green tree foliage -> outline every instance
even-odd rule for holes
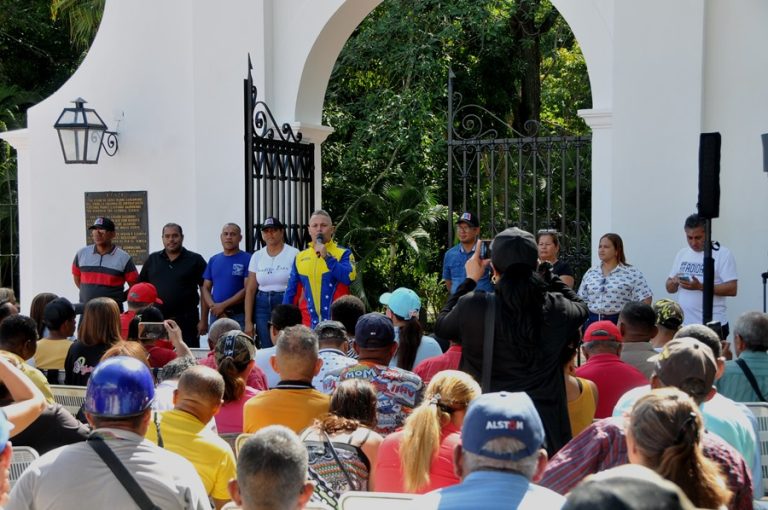
[[[324,204],[338,221],[339,236],[352,247],[361,263],[364,289],[357,289],[374,303],[381,292],[399,286],[408,286],[434,301],[441,301],[439,281],[443,253],[446,248],[448,223],[444,208],[434,208],[434,204],[447,204],[446,86],[449,67],[456,73],[455,89],[463,94],[465,103],[481,104],[522,133],[525,121],[545,119],[570,130],[586,132],[575,111],[590,106],[589,86],[582,56],[569,29],[552,5],[545,0],[387,0],[365,19],[350,38],[336,62],[326,96],[324,121],[336,130],[323,145],[323,182]],[[418,209],[425,219],[413,244],[406,241],[410,232],[403,217]],[[403,207],[393,193],[424,202]]]
[[[69,40],[67,24],[52,19],[49,0],[3,0],[0,12],[0,132],[24,127],[27,108],[50,95],[74,72],[81,58],[81,52],[72,47]],[[16,158],[14,152],[7,143],[0,141],[0,285],[18,285],[18,233],[16,175]]]

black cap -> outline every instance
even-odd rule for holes
[[[494,239],[491,246],[492,254],[491,259],[494,267],[498,272],[503,273],[509,266],[517,264],[523,264],[535,269],[538,264],[538,248],[534,236],[529,232],[513,227],[505,230],[498,234]]]
[[[461,222],[466,223],[476,228],[479,227],[479,221],[477,217],[473,213],[469,212],[463,212],[455,224],[463,223]]]
[[[115,225],[113,221],[109,218],[105,217],[97,217],[94,222],[89,228],[89,230],[98,229],[102,229],[111,232],[115,232]]]

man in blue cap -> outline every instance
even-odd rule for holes
[[[544,428],[532,400],[524,393],[499,392],[483,394],[468,406],[461,433],[462,442],[454,452],[454,468],[463,481],[459,484],[434,491],[424,496],[418,505],[423,508],[456,509],[497,508],[501,506],[512,509],[560,509],[566,501],[564,497],[550,490],[532,483],[539,478],[547,462],[547,453],[543,446],[545,441]]]
[[[181,456],[156,446],[143,437],[150,425],[151,405],[154,398],[154,386],[152,376],[145,364],[134,358],[119,356],[100,362],[89,379],[84,406],[87,418],[94,430],[87,441],[55,449],[39,458],[25,471],[12,490],[6,510],[37,508],[58,509],[85,508],[136,508],[142,495],[158,509],[210,509],[210,504],[205,489],[192,464]],[[128,472],[127,476],[119,473],[120,467]],[[106,464],[112,457],[113,465]]]

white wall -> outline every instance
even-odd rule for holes
[[[760,0],[741,0],[727,3],[709,0],[705,14],[706,25],[704,80],[702,103],[702,132],[718,131],[722,134],[720,219],[713,222],[713,236],[731,249],[736,257],[739,274],[739,292],[737,297],[729,300],[729,314],[731,322],[735,321],[741,311],[762,309],[762,281],[759,274],[768,270],[768,231],[765,220],[768,216],[768,175],[763,172],[760,134],[768,132],[768,32],[768,3]]]

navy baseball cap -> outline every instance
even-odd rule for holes
[[[274,217],[269,217],[264,220],[264,222],[262,226],[262,230],[265,230],[269,228],[276,229],[284,229],[285,227],[280,221],[280,220]]]
[[[471,453],[504,461],[517,460],[531,456],[543,447],[545,439],[544,428],[538,413],[530,397],[525,392],[495,392],[481,395],[470,403],[466,413],[461,432],[462,448]],[[484,449],[485,444],[494,439],[503,437],[517,438],[525,447],[513,453],[498,453]]]
[[[373,312],[364,315],[360,317],[356,324],[355,331],[355,342],[362,348],[381,348],[390,346],[395,342],[394,327],[392,321],[387,317],[380,313]]]
[[[102,229],[106,231],[113,232],[115,231],[115,224],[110,218],[106,217],[97,217],[94,222],[89,228],[89,230],[98,229]]]

